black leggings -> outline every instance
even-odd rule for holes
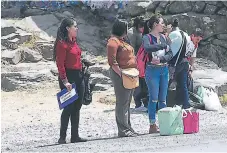
[[[61,117],[61,124],[60,133],[60,137],[64,139],[66,138],[67,129],[68,127],[69,119],[70,117],[71,123],[71,139],[75,139],[75,138],[79,137],[78,130],[79,126],[80,110],[82,105],[81,101],[82,102],[84,95],[84,91],[85,87],[84,82],[82,76],[82,72],[79,70],[66,70],[66,73],[69,83],[75,83],[76,85],[76,89],[78,93],[79,97],[75,102],[65,107],[62,112]],[[65,87],[60,79],[59,80],[59,85],[61,90],[65,88]]]

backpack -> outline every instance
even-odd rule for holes
[[[144,78],[145,76],[145,70],[146,64],[149,60],[149,57],[147,51],[146,53],[142,42],[142,45],[140,47],[136,56],[137,63],[137,67],[139,71],[139,76],[140,78]],[[150,34],[148,36],[150,40],[150,43],[152,43],[152,38]]]
[[[83,72],[83,76],[85,87],[84,95],[83,100],[81,103],[84,105],[89,105],[92,101],[92,91],[95,85],[91,84],[90,83],[90,73],[87,69],[87,71]]]

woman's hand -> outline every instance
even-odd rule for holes
[[[160,58],[159,57],[155,57],[153,58],[152,59],[152,63],[155,64],[160,64]]]
[[[72,86],[69,82],[65,84],[65,86],[69,92],[70,91],[72,90]]]
[[[118,65],[113,65],[112,68],[121,78],[121,71]]]

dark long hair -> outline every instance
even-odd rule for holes
[[[137,30],[142,26],[144,26],[144,18],[142,17],[136,17],[133,22],[133,27],[137,28],[135,29]]]
[[[172,24],[173,28],[175,28],[179,26],[179,21],[176,17],[176,19],[174,19]]]
[[[116,36],[121,37],[123,34],[127,34],[128,27],[128,23],[124,20],[119,19],[115,21],[112,28],[112,34]]]
[[[156,23],[158,24],[160,21],[161,15],[160,14],[156,14],[154,15],[150,18],[151,19],[146,20],[144,24],[144,28],[143,35],[145,35],[149,33],[151,29],[152,30],[155,22]]]
[[[60,41],[65,41],[65,42],[69,41],[68,35],[68,31],[67,31],[66,27],[70,27],[74,25],[75,20],[72,18],[66,18],[64,19],[63,19],[59,28],[58,27],[57,35],[54,45],[53,56],[53,60],[56,61],[56,46],[59,40]]]

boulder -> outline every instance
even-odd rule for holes
[[[44,59],[49,60],[53,60],[53,52],[54,44],[52,43],[47,43],[49,42],[45,43],[36,42],[36,47],[37,49],[40,53]]]
[[[227,40],[227,34],[221,34],[217,35],[217,38],[221,40]]]
[[[227,65],[227,58],[226,60],[227,55],[227,51],[226,49],[219,46],[214,45],[212,44],[208,44],[210,45],[203,46],[198,48],[198,57],[210,60],[214,62],[220,67]]]
[[[18,64],[22,59],[22,53],[21,51],[17,49],[18,50],[14,50],[12,51],[6,50],[1,52],[1,58],[2,60],[8,62],[6,63],[14,64]]]
[[[19,9],[19,7],[16,7],[7,9],[2,8],[1,11],[1,18],[17,18],[21,17],[20,7]]]
[[[130,2],[125,9],[126,13],[131,16],[133,16],[131,17],[137,16],[146,12],[146,8],[150,5],[150,2]]]
[[[2,45],[3,45],[11,49],[15,49],[18,48],[19,45],[31,40],[32,36],[32,34],[18,29],[18,30],[14,32],[16,33],[11,33],[11,34],[4,36],[1,38],[2,42],[1,41]]]
[[[192,10],[193,11],[198,13],[202,13],[206,5],[206,3],[202,1],[197,1],[194,6]]]
[[[45,14],[45,11],[40,9],[33,8],[29,8],[25,10],[22,15],[25,17],[32,16],[42,15]]]
[[[92,83],[97,84],[111,84],[111,82],[110,78],[107,77],[102,74],[96,73],[92,73],[90,78]]]
[[[18,29],[15,33],[17,34],[17,38],[21,41],[18,43],[22,44],[31,40],[33,35],[32,33],[29,33],[25,31]]]
[[[169,16],[163,16],[167,19],[172,21],[174,18],[178,18],[179,20],[180,25],[181,29],[188,32],[189,34],[192,33],[195,28],[200,28],[202,31],[204,35],[204,39],[208,38],[217,34],[227,33],[227,27],[226,29],[227,22],[226,17],[217,15],[208,15],[210,16],[200,14],[190,13],[186,13],[184,14],[178,14],[173,16],[167,15]]]
[[[222,2],[227,8],[227,2],[226,1],[222,1]]]
[[[67,11],[64,11],[63,14],[64,15],[67,17],[74,17],[74,16],[71,12]]]
[[[1,36],[4,36],[9,35],[15,32],[16,32],[17,28],[15,27],[6,20],[1,19]]]
[[[227,16],[227,8],[222,8],[222,9],[218,11],[219,16],[220,15]]]
[[[21,50],[23,51],[24,59],[26,62],[37,62],[41,60],[42,60],[42,55],[37,51],[32,50],[28,48],[22,48]]]
[[[16,83],[12,81],[8,78],[4,77],[2,77],[1,80],[1,90],[6,91],[8,92],[17,90],[18,86],[17,83]]]
[[[160,1],[154,1],[148,5],[147,10],[147,11],[152,12],[154,12],[156,8],[157,8],[160,3]]]
[[[170,4],[169,9],[168,11],[172,14],[176,14],[189,12],[193,9],[192,8],[191,2],[187,1],[177,1],[173,2]]]
[[[204,12],[206,14],[212,15],[216,13],[215,12],[217,8],[217,6],[213,5],[207,4],[205,9]]]
[[[223,40],[214,39],[212,42],[212,44],[223,47],[227,50],[227,41]]]
[[[109,65],[95,65],[90,67],[90,72],[93,73],[100,73],[107,77],[110,77],[109,72]]]
[[[45,69],[43,69],[39,71],[35,70],[28,71],[14,72],[2,72],[1,75],[2,81],[1,79],[2,90],[5,91],[12,91],[24,88],[27,89],[28,89],[35,86],[40,85],[40,82],[46,81],[48,82],[56,80],[56,76],[55,78],[50,71],[51,70]]]
[[[165,9],[159,6],[158,6],[155,11],[155,14],[161,13],[159,14],[165,14]]]
[[[41,39],[50,41],[54,39],[55,36],[56,38],[57,31],[58,25],[59,27],[60,21],[52,14],[48,14],[46,15],[30,16],[25,18],[21,20],[19,20],[14,23],[15,25],[16,26],[25,31],[36,33]]]

